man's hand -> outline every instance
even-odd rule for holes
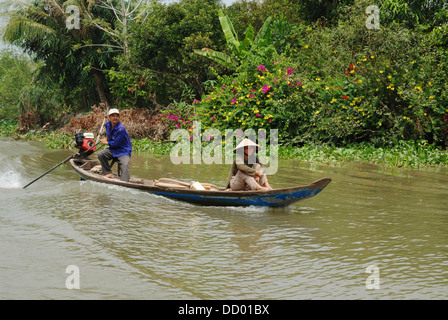
[[[99,141],[103,144],[106,145],[108,145],[108,141],[107,138],[103,138]]]

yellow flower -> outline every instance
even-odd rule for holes
[[[434,99],[436,97],[434,96],[430,96],[429,99]]]
[[[309,47],[308,45],[305,45],[304,49],[305,47],[305,49]]]
[[[372,59],[376,58],[372,55],[371,58]]]
[[[316,111],[315,113],[316,115],[319,114],[320,111]]]
[[[380,70],[381,75],[384,71]]]

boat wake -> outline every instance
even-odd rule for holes
[[[0,172],[0,189],[12,189],[21,188],[22,186],[22,179],[21,175],[13,170],[6,170],[8,171]]]
[[[18,159],[13,160],[5,154],[0,154],[0,162],[2,165],[0,168],[0,189],[12,189],[21,188],[24,181],[22,176],[19,171],[21,167],[21,161]]]

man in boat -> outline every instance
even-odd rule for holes
[[[233,150],[236,156],[228,176],[226,188],[230,188],[234,191],[253,190],[260,190],[267,191],[272,189],[268,182],[267,176],[264,172],[264,165],[259,160],[255,153],[256,151],[261,150],[259,146],[251,140],[246,138]]]
[[[106,138],[101,139],[101,143],[109,146],[109,148],[101,151],[98,154],[98,159],[101,163],[103,176],[110,178],[114,178],[109,161],[112,160],[118,161],[118,170],[120,174],[120,180],[128,182],[130,178],[129,167],[129,162],[132,151],[132,145],[127,131],[123,124],[120,121],[120,114],[118,109],[111,109],[109,112],[109,122],[105,123],[106,131]]]

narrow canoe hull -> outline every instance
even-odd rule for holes
[[[184,189],[156,186],[152,180],[146,180],[140,179],[140,183],[129,182],[125,182],[115,179],[109,179],[93,173],[82,168],[82,161],[71,159],[70,163],[75,171],[80,175],[82,179],[123,186],[137,189],[168,198],[195,204],[206,206],[253,206],[276,207],[288,206],[298,201],[310,198],[318,194],[331,182],[331,178],[324,178],[311,183],[310,185],[264,191],[245,191],[201,190]]]

